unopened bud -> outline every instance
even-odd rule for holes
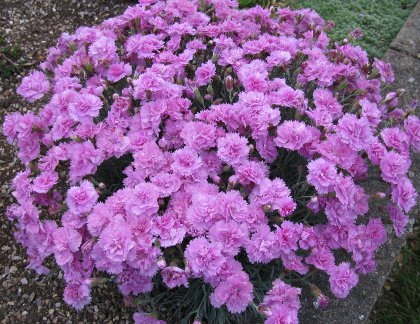
[[[263,206],[263,210],[266,214],[267,213],[274,211],[272,210],[272,206],[269,204],[267,204]]]
[[[229,93],[233,91],[233,87],[234,83],[233,79],[229,74],[225,79],[225,85],[226,89]]]
[[[109,282],[113,281],[112,279],[103,277],[96,277],[88,279],[89,283],[91,286],[92,287],[99,286]]]
[[[150,90],[146,90],[145,94],[146,92],[146,97],[149,101],[150,100],[152,99],[152,91]]]
[[[249,154],[253,154],[255,150],[255,148],[253,144],[249,144],[248,146],[249,150]]]
[[[369,198],[372,200],[380,200],[385,198],[386,196],[387,195],[383,192],[376,192],[371,194],[370,194]]]
[[[76,135],[74,139],[75,142],[80,143],[83,141],[80,137]]]
[[[326,31],[330,30],[335,27],[335,23],[332,21],[327,21],[325,25],[324,26],[324,30]]]
[[[223,168],[223,172],[230,172],[232,170],[231,166],[227,165],[226,164]]]
[[[215,175],[216,176],[212,176],[213,183],[217,185],[219,185],[221,182],[221,178],[219,176]]]
[[[204,106],[204,100],[198,88],[194,90],[195,99],[202,105]]]
[[[64,171],[60,172],[60,177],[62,180],[66,179],[67,175],[68,174]]]
[[[157,262],[157,265],[159,269],[164,269],[166,266],[167,265],[165,259],[163,258],[159,258]]]
[[[208,101],[212,101],[213,97],[211,94],[206,94],[204,97],[204,99]]]
[[[207,89],[207,93],[211,95],[212,96],[214,96],[214,91],[212,85],[210,85],[212,84],[208,85]]]
[[[134,307],[135,305],[133,297],[130,294],[129,296],[125,296],[123,300],[124,306],[129,307]]]
[[[311,292],[316,299],[313,304],[314,304],[314,307],[317,308],[323,309],[329,306],[329,300],[328,298],[316,285],[312,284],[310,285],[311,291]]]
[[[354,29],[354,30],[350,32],[349,36],[350,38],[355,40],[360,39],[363,35],[363,33],[361,29],[359,28],[358,28]]]
[[[159,248],[160,248],[161,244],[160,245],[160,241],[157,237],[154,241],[154,245]]]
[[[271,309],[265,306],[260,305],[259,307],[258,305],[258,312],[259,312],[267,317],[269,317],[273,314],[272,313]]]

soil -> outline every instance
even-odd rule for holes
[[[79,312],[66,305],[62,298],[63,290],[63,282],[62,275],[50,260],[49,267],[53,270],[49,276],[37,276],[32,270],[26,269],[27,264],[26,253],[13,237],[13,226],[4,215],[4,211],[13,199],[10,193],[10,181],[21,167],[14,148],[8,144],[0,131],[0,301],[0,323],[120,323],[131,322],[133,310],[125,305],[120,293],[111,284],[93,289],[91,304]],[[43,59],[49,47],[53,45],[62,32],[74,32],[77,27],[94,25],[108,17],[115,16],[136,1],[117,0],[0,0],[0,35],[4,40],[3,48],[17,45],[21,47],[23,55],[18,61],[25,62],[27,66],[19,67],[19,71],[9,78],[0,79],[0,125],[3,122],[5,115],[13,111],[25,112],[37,108],[23,101],[15,92],[20,80]]]

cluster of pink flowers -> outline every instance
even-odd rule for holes
[[[388,210],[397,235],[401,236],[408,221],[406,214],[415,205],[417,194],[407,175],[410,165],[410,148],[420,151],[420,120],[398,106],[398,93],[381,94],[381,82],[391,83],[394,78],[390,65],[377,59],[371,64],[362,48],[349,44],[330,44],[326,32],[329,27],[314,11],[257,7],[240,11],[235,0],[139,0],[139,4],[97,26],[80,28],[72,35],[64,33],[38,70],[24,78],[17,92],[30,102],[42,100],[43,106],[38,113],[9,113],[3,125],[3,131],[10,143],[16,144],[25,169],[12,181],[16,203],[8,207],[7,215],[16,225],[15,238],[27,249],[30,269],[46,274],[45,259],[52,254],[64,273],[66,302],[79,310],[90,302],[93,271],[97,269],[112,275],[124,297],[152,291],[155,276],[159,275],[168,289],[188,286],[191,279],[200,278],[212,287],[211,304],[217,308],[225,305],[230,313],[241,313],[255,301],[252,280],[241,262],[243,253],[251,264],[280,260],[287,271],[302,275],[317,269],[328,274],[332,293],[343,299],[357,283],[359,274],[375,271],[375,251],[386,241],[386,230],[379,215],[369,209],[370,199],[390,197]],[[269,323],[298,323],[300,290],[277,278],[259,306]],[[117,191],[94,178],[107,160],[125,158],[130,161],[121,174],[122,184]],[[390,191],[379,194],[366,192],[359,182],[369,176],[369,163],[379,168],[384,181],[390,184]],[[299,181],[289,183],[273,170],[292,168],[287,161],[292,154],[307,162],[299,168]],[[353,260],[337,264],[334,253],[338,248],[347,251]],[[134,319],[140,323],[161,323],[137,312]],[[299,216],[319,214],[318,222]]]

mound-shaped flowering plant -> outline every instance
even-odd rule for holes
[[[64,273],[66,302],[79,310],[90,302],[90,291],[98,275],[106,276],[115,282],[123,295],[134,300],[141,311],[133,317],[139,323],[160,322],[143,312],[158,312],[164,306],[170,320],[204,320],[210,323],[221,323],[233,316],[257,316],[269,323],[297,323],[301,290],[311,287],[318,297],[316,305],[325,306],[327,297],[309,282],[314,271],[326,272],[334,296],[345,298],[358,281],[358,276],[375,270],[375,251],[386,241],[386,232],[378,210],[372,207],[372,200],[390,197],[388,212],[397,234],[401,236],[408,221],[406,214],[415,205],[416,193],[407,175],[410,165],[409,149],[420,150],[420,122],[412,113],[398,108],[398,93],[381,94],[381,84],[393,82],[394,77],[390,65],[380,60],[371,63],[362,49],[349,43],[330,44],[326,32],[331,26],[312,11],[257,7],[241,11],[233,0],[142,0],[123,14],[94,27],[81,27],[72,35],[64,33],[38,70],[24,78],[17,92],[30,101],[44,103],[38,112],[8,114],[2,129],[10,142],[18,145],[20,158],[26,168],[12,181],[16,203],[8,208],[7,216],[16,224],[16,238],[27,250],[30,268],[46,274],[45,259],[51,255]],[[377,170],[391,189],[380,193],[366,192],[361,183]]]

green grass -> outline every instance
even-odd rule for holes
[[[418,227],[410,239],[409,237],[406,245],[399,256],[390,277],[385,285],[383,295],[379,298],[377,303],[371,316],[372,323],[377,324],[387,323],[398,324],[416,324],[420,323],[420,230]]]
[[[418,0],[289,0],[278,2],[282,3],[286,3],[296,8],[301,8],[305,7],[314,9],[326,20],[334,21],[336,26],[330,33],[332,40],[341,40],[347,36],[349,32],[356,28],[362,29],[364,36],[356,42],[363,47],[371,57],[382,57],[392,41],[395,37],[410,13],[416,4]],[[266,0],[241,0],[240,2],[245,6],[251,6],[257,4],[265,5],[270,1]]]
[[[19,64],[16,62],[21,58],[22,52],[20,46],[16,45],[11,47],[6,45],[2,35],[0,33],[0,78],[8,78],[19,71]]]

